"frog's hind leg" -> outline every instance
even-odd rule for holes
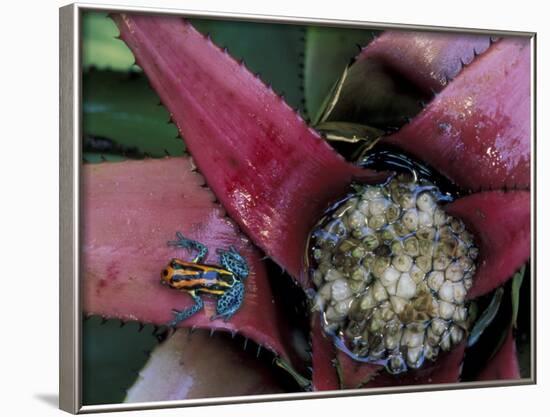
[[[192,316],[201,310],[204,306],[202,299],[198,296],[194,294],[191,294],[195,303],[194,305],[186,309],[181,311],[173,309],[174,318],[166,325],[170,327],[175,327],[178,323]]]
[[[246,260],[233,246],[227,251],[220,249],[216,251],[219,256],[219,261],[222,266],[229,271],[235,275],[238,279],[243,280],[249,275],[249,268]]]
[[[181,247],[190,250],[188,251],[195,250],[198,252],[192,262],[197,263],[202,263],[208,254],[208,250],[206,246],[199,242],[184,237],[181,232],[176,232],[176,236],[177,240],[167,242],[169,246]]]
[[[244,284],[239,281],[234,284],[234,286],[219,297],[217,304],[217,313],[211,317],[211,321],[222,317],[226,322],[237,312],[242,304],[244,297]]]

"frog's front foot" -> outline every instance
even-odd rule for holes
[[[167,323],[167,327],[176,327],[180,322],[185,320],[192,316],[201,310],[205,306],[201,298],[197,296],[193,297],[195,304],[192,306],[184,310],[179,310],[173,309],[174,319]]]
[[[189,239],[183,236],[182,232],[176,232],[176,236],[177,240],[166,242],[170,246],[180,247],[190,251],[195,250],[198,252],[196,257],[193,260],[193,262],[198,263],[202,262],[206,257],[208,253],[207,247],[201,243],[197,241]]]

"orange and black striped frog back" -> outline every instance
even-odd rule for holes
[[[169,285],[172,288],[192,293],[206,293],[216,295],[221,295],[233,286],[237,281],[233,274],[229,271],[218,266],[183,261],[179,259],[174,258],[162,272],[162,282]]]

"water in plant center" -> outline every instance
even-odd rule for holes
[[[399,373],[420,367],[428,360],[435,360],[441,352],[448,351],[466,338],[473,319],[465,296],[472,283],[478,251],[471,233],[467,231],[462,221],[446,214],[442,205],[452,199],[449,193],[444,193],[418,170],[411,168],[378,185],[353,185],[353,191],[329,210],[317,225],[312,233],[309,256],[311,276],[317,290],[314,300],[314,308],[321,313],[324,331],[331,335],[336,346],[357,361],[381,364],[391,373]]]

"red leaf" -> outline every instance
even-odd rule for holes
[[[395,134],[387,138],[385,142],[398,146],[419,159],[428,163],[462,187],[470,190],[512,188],[530,188],[530,45],[528,39],[508,38],[494,44],[481,56],[465,69],[411,122]]]
[[[172,257],[190,259],[191,255],[186,250],[167,247],[167,240],[174,240],[176,231],[205,244],[210,249],[209,262],[216,263],[215,250],[233,245],[247,258],[252,274],[247,278],[244,304],[230,321],[210,320],[215,311],[215,299],[205,296],[205,309],[179,325],[236,331],[288,359],[286,342],[289,333],[288,324],[279,318],[265,270],[259,253],[224,215],[210,191],[201,187],[203,179],[192,171],[190,160],[186,158],[166,159],[85,165],[83,171],[83,264],[83,309],[86,313],[165,325],[172,317],[171,308],[183,309],[193,304],[191,296],[160,285],[160,272]]]
[[[513,336],[512,327],[510,330],[504,343],[498,352],[493,356],[485,367],[478,376],[477,380],[482,381],[499,380],[516,379],[520,379],[520,372],[517,357],[515,341]]]
[[[376,377],[379,373],[384,372],[383,366],[356,361],[351,358],[345,353],[339,350],[337,351],[336,357],[340,367],[343,388],[350,389],[360,388],[366,385]]]
[[[425,365],[419,370],[411,370],[404,374],[392,375],[385,371],[382,366],[354,361],[341,351],[336,351],[332,343],[317,324],[313,329],[312,335],[313,349],[313,385],[315,390],[334,390],[339,388],[338,376],[332,362],[336,357],[340,367],[343,388],[371,388],[393,386],[451,383],[459,381],[465,350],[465,341],[449,352],[441,354],[435,362],[426,361]]]
[[[396,375],[392,375],[386,372],[381,373],[365,386],[365,388],[383,387],[390,386],[399,386],[433,384],[453,383],[459,381],[464,356],[465,346],[465,342],[463,342],[448,352],[440,355],[434,363],[425,363],[424,367],[418,370]]]
[[[472,287],[467,295],[471,298],[475,298],[491,291],[502,284],[508,279],[530,258],[530,193],[526,191],[517,191],[511,192],[493,191],[474,194],[457,200],[446,207],[446,211],[453,216],[462,219],[470,230],[474,233],[480,252],[478,264]]]
[[[180,330],[153,351],[150,359],[139,375],[137,380],[129,390],[125,402],[168,401],[197,398],[204,398],[282,393],[283,389],[274,378],[272,370],[253,355],[245,351],[223,335],[216,334],[210,338],[207,332],[199,330],[191,334]]]
[[[458,74],[464,65],[470,64],[476,55],[483,52],[489,47],[490,41],[489,36],[462,34],[401,31],[386,31],[362,50],[356,61],[369,60],[375,61],[414,83],[423,93],[438,92],[442,90],[448,82]]]
[[[340,388],[340,382],[343,388],[374,388],[378,387],[450,383],[459,381],[465,349],[465,342],[458,345],[449,352],[441,354],[435,362],[426,361],[424,366],[418,370],[411,370],[404,374],[394,375],[388,373],[379,365],[358,362],[353,360],[343,352],[336,349],[330,339],[325,334],[318,323],[318,319],[314,319],[312,327],[313,361],[313,386],[315,390],[334,390]],[[339,381],[333,362],[337,358],[341,373],[341,381]]]
[[[336,369],[334,365],[335,355],[335,349],[333,343],[321,328],[318,314],[313,314],[311,328],[312,352],[312,383],[314,391],[332,390],[336,390],[340,388],[339,380]]]
[[[184,138],[187,146],[208,184],[230,215],[253,241],[305,286],[309,285],[303,270],[303,260],[307,238],[312,226],[330,202],[345,193],[354,176],[379,180],[380,175],[372,175],[346,162],[329,147],[319,135],[305,124],[299,115],[257,77],[180,18],[172,17],[128,15],[122,14],[113,16],[120,29],[121,37],[128,45],[172,116]]]

